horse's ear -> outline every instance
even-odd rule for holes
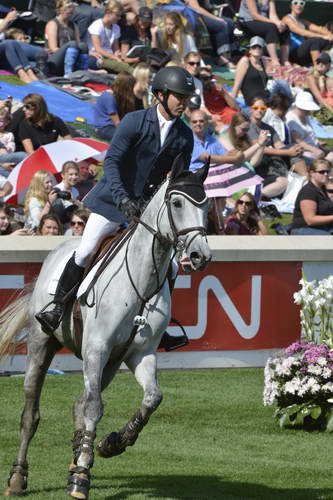
[[[176,178],[180,176],[186,169],[185,163],[184,160],[184,155],[182,152],[178,154],[174,160],[171,168],[170,179],[171,182],[176,180]]]
[[[206,161],[204,165],[199,169],[196,170],[195,173],[200,179],[203,184],[208,174],[210,163],[210,159],[211,157],[209,156]]]

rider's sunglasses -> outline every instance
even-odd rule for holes
[[[252,106],[252,109],[255,111],[265,111],[267,110],[267,106]]]
[[[294,5],[304,6],[306,2],[302,0],[293,0],[291,3]]]
[[[200,62],[198,61],[199,62],[195,61],[189,61],[186,63],[192,66],[196,66],[194,65],[199,66],[200,66]]]
[[[327,175],[329,174],[329,170],[322,170],[318,171],[314,171],[319,174],[324,175],[326,174]]]
[[[237,203],[239,205],[244,205],[248,207],[249,207],[253,204],[252,203],[251,201],[238,200]]]
[[[333,193],[333,189],[328,189],[326,188],[327,193],[333,194],[331,193]]]

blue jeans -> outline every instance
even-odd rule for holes
[[[82,41],[79,45],[74,41],[70,41],[63,45],[54,53],[49,57],[47,62],[50,70],[54,75],[64,75],[64,61],[67,49],[70,48],[77,48],[78,52],[77,57],[79,58],[80,53],[87,54],[88,52],[88,45]]]
[[[18,42],[20,46],[20,47],[30,62],[32,62],[30,61],[36,62],[36,58],[41,54],[46,54],[47,56],[47,53],[43,48],[32,45],[28,43],[20,42]]]
[[[2,163],[13,163],[16,165],[22,161],[28,156],[25,152],[12,152],[14,153],[0,154],[0,173],[0,174],[4,176],[4,177],[8,177],[10,173],[11,172],[7,170],[1,166]]]
[[[5,40],[0,42],[0,65],[12,71],[16,72],[20,69],[25,69],[23,70],[31,69],[31,65],[27,57],[21,47],[19,42],[15,40]]]
[[[116,128],[114,125],[109,125],[99,128],[95,128],[96,135],[100,138],[104,140],[111,141],[115,132]]]
[[[211,17],[202,16],[207,28],[212,42],[213,48],[218,55],[222,55],[226,52],[231,52],[237,49],[237,44],[236,39],[233,32],[234,30],[234,23],[230,18],[226,17],[221,17],[226,23],[210,18]]]
[[[331,232],[327,230],[320,229],[309,227],[305,227],[303,228],[296,228],[291,230],[291,235],[331,235]]]

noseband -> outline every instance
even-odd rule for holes
[[[207,236],[207,229],[203,226],[194,226],[178,230],[175,223],[171,208],[171,194],[179,194],[185,197],[193,204],[199,206],[206,202],[207,198],[206,194],[201,201],[189,195],[186,191],[192,187],[197,189],[198,185],[197,183],[182,181],[173,184],[168,187],[164,198],[164,202],[167,208],[168,219],[172,233],[172,238],[163,235],[158,228],[156,230],[137,217],[134,218],[135,222],[142,225],[152,234],[156,237],[161,244],[166,245],[172,245],[176,252],[180,252],[186,249],[184,241],[180,239],[180,236],[184,236],[191,232],[196,232],[188,243],[187,248],[195,238],[200,235],[203,236]],[[163,208],[163,204],[159,211]]]

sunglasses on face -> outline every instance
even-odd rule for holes
[[[255,111],[265,111],[267,110],[267,106],[252,106],[252,109]]]
[[[324,175],[326,174],[327,175],[329,174],[329,170],[322,170],[318,171],[314,171],[319,174]]]
[[[293,0],[291,3],[294,5],[304,6],[306,2],[302,0]]]
[[[84,225],[84,222],[80,221],[71,221],[70,224],[72,227],[76,225],[80,226],[81,227],[85,226]]]
[[[200,62],[193,61],[189,61],[186,63],[192,66],[200,66]]]
[[[333,194],[333,189],[328,189],[326,188],[327,193]]]
[[[264,48],[260,45],[254,45],[249,48],[253,49],[260,48],[260,49]]]
[[[253,204],[252,203],[251,201],[238,200],[237,203],[239,205],[244,205],[248,207],[249,207]]]
[[[32,110],[36,108],[37,107],[33,104],[27,103],[28,104],[24,104],[23,107],[24,108],[28,110]]]

